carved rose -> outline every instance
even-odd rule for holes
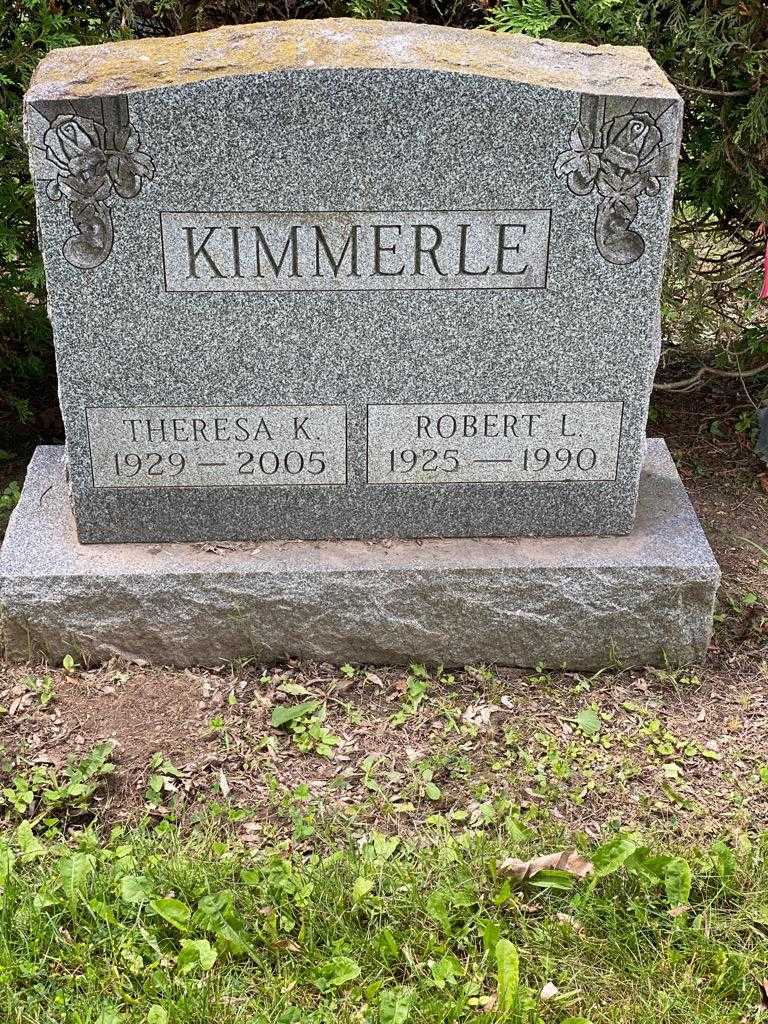
[[[643,111],[634,111],[615,118],[606,125],[606,145],[602,157],[621,170],[635,172],[651,164],[661,152],[661,134],[652,115]]]
[[[105,159],[101,146],[101,139],[96,125],[91,121],[84,119],[77,119],[72,115],[60,115],[45,133],[43,140],[47,159],[62,171],[77,174],[89,173],[92,167]]]
[[[112,217],[107,201],[113,192],[125,200],[135,197],[141,189],[143,181],[154,177],[155,167],[150,157],[140,150],[140,137],[131,125],[115,128],[87,118],[67,114],[57,117],[46,131],[43,138],[46,156],[56,171],[56,177],[47,184],[47,195],[54,201],[67,197],[70,214],[77,233],[66,241],[63,252],[70,263],[84,269],[92,269],[104,262],[112,249],[113,239]]]
[[[555,176],[566,178],[568,188],[576,195],[585,196],[596,190],[600,197],[595,223],[595,239],[599,251],[607,261],[617,264],[629,264],[641,258],[645,250],[645,241],[632,226],[639,212],[639,196],[658,194],[666,159],[661,132],[653,115],[646,111],[632,110],[599,125],[594,125],[594,138],[591,128],[579,122],[570,133],[570,150],[559,154],[555,164]]]
[[[63,115],[56,119],[44,137],[47,158],[60,169],[59,184],[65,192],[60,172],[66,172],[70,178],[79,177],[91,182],[109,178],[117,194],[123,198],[134,198],[140,191],[143,179],[153,179],[154,166],[150,157],[139,150],[140,142],[139,135],[131,126],[107,133],[102,126],[85,119],[76,119],[71,115]]]

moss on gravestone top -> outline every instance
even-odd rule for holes
[[[71,99],[155,89],[222,77],[310,69],[383,69],[426,70],[517,81],[543,87],[589,93],[675,98],[677,92],[644,48],[561,43],[524,36],[392,22],[328,19],[286,21],[226,27],[177,37],[134,40],[53,50],[38,66],[27,95],[28,102]]]

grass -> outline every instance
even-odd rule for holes
[[[215,804],[182,830],[166,819],[153,829],[145,823],[116,829],[102,837],[94,826],[65,835],[58,818],[25,819],[8,831],[0,850],[0,1019],[17,1024],[263,1024],[420,1024],[450,1022],[678,1024],[757,1021],[762,1013],[759,983],[768,976],[768,834],[750,841],[744,833],[704,849],[664,848],[635,833],[619,832],[597,847],[508,808],[491,826],[467,829],[435,813],[420,833],[408,839],[365,830],[342,817],[330,818],[303,788],[276,798],[275,813],[291,823],[292,837],[280,839],[241,810]],[[521,866],[509,863],[566,848],[573,839],[594,868],[586,878],[547,868],[520,882]]]
[[[725,703],[691,672],[555,678],[544,670],[503,677],[483,667],[456,674],[430,673],[422,665],[379,675],[348,666],[323,672],[281,668],[249,675],[189,673],[174,694],[189,701],[177,733],[204,735],[205,747],[185,749],[166,729],[167,707],[156,708],[157,677],[114,665],[88,673],[70,661],[61,668],[10,677],[0,696],[4,749],[0,748],[0,1021],[23,1024],[593,1024],[743,1024],[768,1019],[768,834],[758,811],[768,784],[760,733],[762,688],[736,690]],[[737,813],[700,816],[696,807],[721,791]],[[176,746],[150,753],[149,734]]]

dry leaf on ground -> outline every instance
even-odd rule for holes
[[[575,851],[562,851],[533,858],[529,860],[519,860],[515,858],[506,858],[498,864],[497,869],[500,877],[521,881],[532,878],[543,870],[557,870],[564,871],[580,879],[584,878],[592,873],[594,869],[592,863],[584,858]]]
[[[686,904],[682,904],[674,907],[669,910],[669,917],[676,918],[682,916],[690,910],[690,906]]]
[[[557,912],[556,917],[557,921],[566,927],[573,929],[573,931],[579,934],[585,933],[585,928],[579,921],[572,916],[561,912]]]

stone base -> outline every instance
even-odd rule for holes
[[[7,656],[17,661],[45,656],[57,661],[68,651],[80,662],[93,663],[115,655],[157,664],[210,665],[243,658],[270,661],[289,656],[330,662],[536,665],[588,670],[611,664],[630,666],[691,663],[703,659],[711,636],[713,605],[720,572],[663,441],[648,442],[635,530],[626,537],[591,538],[284,542],[215,544],[79,545],[71,515],[62,449],[47,446],[36,451],[0,557],[0,589]]]

